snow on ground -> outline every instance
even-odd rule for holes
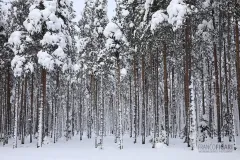
[[[152,149],[151,144],[147,142],[147,144],[143,145],[141,143],[133,144],[133,140],[126,137],[124,139],[124,150],[118,150],[118,145],[114,143],[114,138],[110,136],[104,138],[104,149],[102,150],[94,148],[94,138],[90,139],[84,138],[83,141],[79,141],[79,137],[75,137],[71,140],[67,142],[62,140],[55,144],[50,144],[46,145],[41,148],[36,148],[36,143],[31,144],[19,145],[19,148],[13,150],[10,144],[4,147],[0,146],[0,160],[158,160],[215,160],[213,159],[222,160],[240,160],[240,150],[235,151],[231,153],[199,153],[196,151],[192,151],[183,144],[181,139],[170,139],[170,146],[157,149]],[[140,137],[137,141],[140,142]],[[240,140],[240,136],[238,139]]]

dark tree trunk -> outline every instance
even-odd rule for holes
[[[167,141],[166,139],[166,145],[169,145],[169,123],[168,108],[168,84],[167,77],[168,79],[167,68],[167,50],[165,42],[163,42],[163,56],[164,72],[164,102],[165,118],[165,123],[166,137]]]

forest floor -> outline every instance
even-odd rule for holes
[[[170,139],[170,146],[168,147],[157,148],[153,149],[151,143],[148,142],[144,145],[141,144],[141,138],[139,138],[137,144],[133,144],[133,139],[128,138],[124,136],[124,150],[118,150],[118,145],[114,143],[114,138],[110,136],[104,138],[104,149],[102,150],[94,148],[94,139],[87,139],[85,138],[81,141],[79,141],[79,137],[76,136],[67,142],[65,140],[61,140],[55,144],[52,143],[45,145],[41,148],[36,148],[36,143],[19,145],[17,149],[12,149],[11,144],[4,146],[0,146],[0,160],[153,160],[157,159],[162,160],[215,160],[213,159],[222,160],[240,160],[240,137],[238,137],[238,148],[236,151],[229,153],[200,153],[197,151],[191,151],[190,148],[187,148],[182,139]]]

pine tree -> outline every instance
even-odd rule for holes
[[[100,101],[101,106],[99,106],[100,124],[100,130],[99,128],[100,136],[100,147],[103,148],[103,143],[104,125],[104,106],[103,79],[103,75],[104,73],[103,68],[106,61],[106,58],[104,57],[108,56],[103,52],[106,52],[105,47],[105,38],[103,33],[106,26],[108,22],[107,11],[107,0],[96,0],[95,5],[95,14],[94,27],[94,31],[96,35],[96,39],[97,51],[97,67],[99,68],[98,71],[100,75],[101,86],[101,103]]]
[[[47,99],[46,94],[47,94],[46,85],[47,79],[46,75],[48,70],[50,72],[55,70],[55,67],[60,67],[65,66],[67,62],[66,60],[70,53],[66,52],[68,46],[65,42],[71,42],[69,30],[69,23],[73,17],[70,15],[72,3],[69,1],[41,1],[33,5],[29,14],[27,18],[23,23],[29,37],[33,41],[37,42],[37,57],[33,57],[38,59],[38,63],[41,67],[42,94],[41,101],[41,106],[39,109],[39,120],[38,135],[39,133],[38,140],[38,147],[42,147],[42,140],[44,139],[43,134],[47,137],[48,135],[48,126],[44,126],[44,118],[48,118],[42,114],[46,108]],[[49,14],[44,14],[47,12]]]
[[[129,135],[136,144],[141,136],[141,143],[146,145],[146,137],[151,137],[152,147],[156,148],[171,144],[169,138],[185,138],[185,142],[192,150],[196,150],[197,142],[206,142],[209,138],[225,144],[226,140],[235,144],[239,129],[239,45],[239,1],[213,1],[207,0],[201,1],[179,0],[117,0],[116,15],[109,21],[107,14],[107,0],[86,0],[84,9],[78,23],[74,23],[75,13],[72,0],[14,0],[10,2],[0,1],[0,109],[0,141],[5,145],[13,139],[13,148],[17,148],[19,142],[23,145],[26,141],[26,137],[30,136],[30,142],[34,142],[34,138],[38,139],[37,148],[47,144],[52,140],[56,144],[59,138],[63,138],[67,141],[78,133],[82,141],[84,132],[89,139],[94,135],[95,147],[103,148],[103,140],[105,135],[112,135],[119,148],[123,149],[123,135]]]
[[[82,16],[78,24],[79,29],[78,42],[77,41],[78,46],[79,56],[86,67],[85,70],[89,73],[93,73],[95,69],[93,67],[92,61],[96,62],[92,60],[92,55],[96,49],[94,45],[94,41],[90,41],[94,38],[94,24],[95,8],[95,4],[93,0],[86,0],[85,2],[85,6],[83,10]],[[92,138],[92,129],[93,125],[92,123],[93,115],[92,117],[93,99],[93,78],[91,74],[90,76],[90,87],[92,87],[88,89],[91,99],[90,105],[88,106],[87,131],[88,138]],[[95,146],[96,148],[96,143]]]

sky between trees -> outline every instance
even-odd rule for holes
[[[85,0],[73,0],[74,4],[75,11],[77,12],[77,17],[80,17],[80,14],[83,8],[84,8],[84,4]],[[108,0],[108,16],[111,17],[114,15],[114,11],[116,4],[115,5],[115,0]]]

